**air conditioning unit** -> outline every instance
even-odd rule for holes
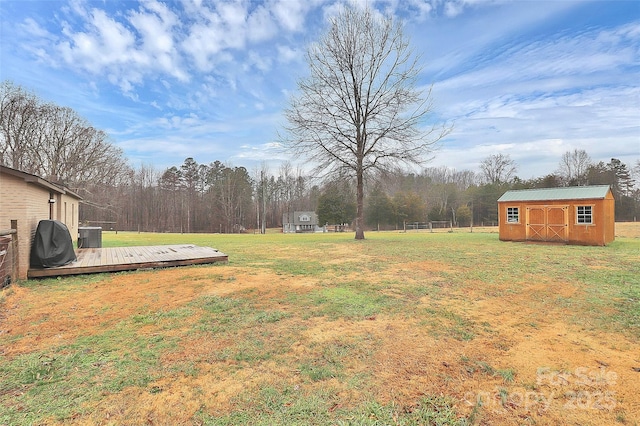
[[[102,248],[102,227],[78,227],[78,241],[77,245],[79,249],[84,248]]]

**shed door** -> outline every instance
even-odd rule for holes
[[[568,221],[568,206],[549,206],[546,211],[547,213],[547,241],[558,241],[562,242],[567,241]]]
[[[526,220],[526,239],[534,241],[556,241],[560,242],[567,241],[568,223],[568,206],[527,206],[526,211],[527,215]]]
[[[546,221],[545,216],[545,207],[532,206],[526,208],[527,217],[526,218],[526,239],[536,241],[546,241],[546,236],[545,226]]]

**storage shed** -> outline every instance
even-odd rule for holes
[[[615,239],[615,208],[613,195],[608,185],[552,188],[507,191],[498,200],[499,228],[499,238],[503,241],[529,241],[562,242],[569,244],[592,245],[605,245]]]

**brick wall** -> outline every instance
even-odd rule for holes
[[[12,220],[17,220],[18,228],[18,279],[26,279],[29,266],[30,249],[39,220],[50,219],[50,189],[35,184],[29,183],[18,177],[3,172],[0,176],[0,229],[10,229]],[[54,194],[55,202],[53,208],[53,219],[63,222],[68,227],[73,241],[77,237],[78,229],[78,200],[67,195],[59,194]]]

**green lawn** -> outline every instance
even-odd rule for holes
[[[627,359],[640,337],[640,239],[620,237],[606,248],[498,242],[497,233],[368,232],[366,241],[354,241],[353,234],[257,235],[165,234],[103,232],[103,247],[189,243],[217,248],[229,256],[228,264],[27,281],[3,290],[0,310],[0,425],[41,424],[148,424],[271,425],[310,424],[421,425],[553,423],[566,418],[566,399],[555,400],[546,412],[508,403],[517,388],[548,396],[552,391],[535,382],[535,368],[546,367],[567,372],[590,361],[586,350],[556,365],[553,356],[544,354],[544,365],[529,363],[519,348],[538,334],[553,333],[559,322],[574,339],[558,344],[571,354],[580,335],[595,341],[604,333],[613,339],[593,348]],[[630,424],[638,411],[632,400],[620,400],[613,410],[575,410],[570,413],[576,423],[616,422]],[[495,390],[497,401],[464,403],[468,392]],[[621,379],[628,372],[606,359]],[[626,389],[614,388],[622,396]]]
[[[572,302],[581,304],[600,319],[600,327],[616,329],[640,337],[640,241],[636,238],[619,238],[606,247],[572,246],[498,242],[497,233],[480,232],[470,233],[463,229],[453,233],[401,232],[367,232],[366,242],[356,241],[351,233],[284,235],[279,233],[257,234],[167,234],[120,232],[103,232],[104,247],[189,243],[217,248],[229,256],[229,264],[234,266],[268,268],[278,273],[321,277],[357,273],[367,275],[394,265],[410,262],[432,261],[444,263],[456,269],[446,273],[448,278],[458,280],[479,280],[485,283],[519,281],[524,274],[544,280],[561,280],[578,283],[588,296],[584,300]],[[340,258],[341,262],[332,262],[334,253],[346,251],[361,255],[356,258]],[[611,315],[604,314],[603,306],[611,308]]]

